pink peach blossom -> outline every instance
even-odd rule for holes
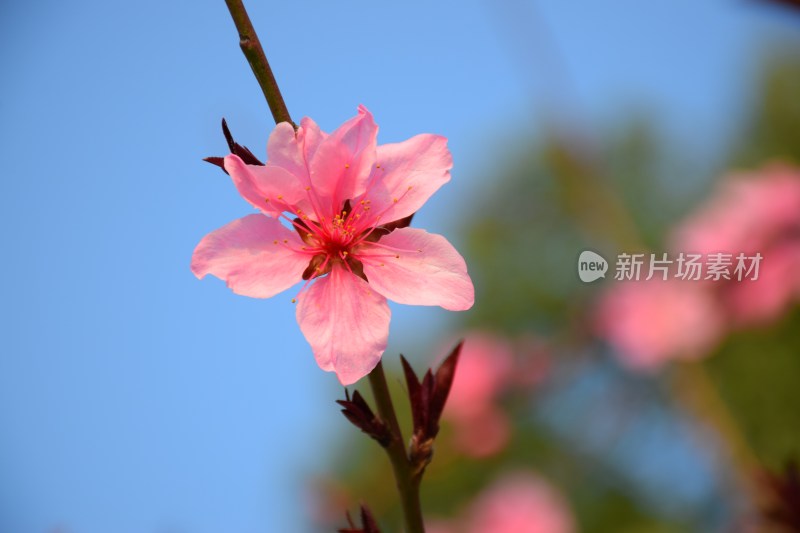
[[[673,237],[674,247],[683,251],[709,254],[720,252],[735,255],[742,253],[751,256],[758,252],[762,256],[758,279],[720,284],[714,289],[735,324],[744,325],[765,323],[775,319],[800,297],[800,170],[786,165],[774,164],[757,171],[729,176],[721,182],[710,201],[678,227]]]
[[[508,442],[511,432],[511,427],[507,416],[497,405],[497,398],[511,382],[514,372],[514,356],[512,344],[501,337],[485,332],[472,332],[465,336],[456,373],[443,415],[453,426],[455,447],[464,453],[473,457],[484,457],[492,455],[502,450]]]
[[[773,321],[794,302],[800,300],[800,241],[771,247],[766,251],[760,267],[758,280],[728,284],[720,294],[725,303],[733,321],[739,325],[754,325],[765,324]]]
[[[723,327],[722,312],[711,294],[702,283],[679,280],[664,281],[658,278],[654,278],[649,281],[631,281],[618,283],[602,296],[595,312],[595,329],[616,348],[615,353],[622,362],[633,369],[644,371],[655,371],[672,358],[696,358],[705,355],[719,339]]]
[[[545,481],[531,474],[518,472],[500,479],[478,496],[469,511],[464,529],[465,533],[572,533],[575,529],[574,520],[565,502],[559,493]]]
[[[791,305],[800,299],[800,170],[784,165],[773,164],[757,171],[729,176],[722,180],[709,201],[677,226],[671,237],[671,244],[674,254],[729,254],[732,265],[729,279],[687,281],[672,279],[668,281],[630,282],[613,286],[600,300],[596,314],[597,331],[613,345],[622,361],[635,369],[654,370],[671,358],[696,358],[707,354],[722,336],[735,327],[766,323],[776,319]],[[754,272],[740,280],[733,274],[739,253],[748,259],[760,254],[757,280]]]
[[[225,280],[234,293],[267,299],[305,278],[306,284],[300,292],[295,316],[322,370],[335,371],[342,384],[352,384],[374,368],[386,347],[390,318],[387,298],[403,304],[440,306],[449,310],[466,310],[473,305],[474,291],[464,260],[444,237],[402,225],[450,178],[451,156],[443,137],[423,133],[399,144],[376,145],[378,128],[368,110],[361,105],[357,114],[328,136],[310,118],[304,118],[296,132],[289,123],[278,124],[270,136],[267,147],[268,162],[263,166],[245,164],[237,155],[228,155],[223,163],[242,197],[262,213],[243,217],[205,236],[194,251],[191,268],[198,278],[211,274]]]
[[[514,355],[513,348],[510,342],[499,336],[486,332],[472,332],[465,335],[460,355],[457,370],[444,412],[448,416],[458,418],[469,418],[477,412],[484,410],[485,406],[493,404],[496,399],[513,375]]]
[[[778,164],[774,164],[758,171],[730,175],[720,182],[710,200],[682,223],[675,231],[672,240],[674,249],[686,252],[707,253],[723,252],[730,253],[751,253],[761,251],[775,239],[790,230],[800,229],[800,170]]]
[[[490,457],[499,453],[507,447],[511,437],[511,423],[509,418],[503,410],[495,406],[489,406],[473,414],[470,418],[453,420],[454,431],[453,442],[454,448],[464,454],[473,458],[483,458]]]

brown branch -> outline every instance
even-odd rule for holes
[[[225,0],[226,4],[238,31],[240,40],[240,46],[260,86],[269,106],[276,124],[283,122],[289,122],[296,130],[296,126],[292,120],[264,52],[255,30],[244,6],[242,0]]]

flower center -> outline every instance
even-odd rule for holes
[[[361,214],[352,210],[350,200],[347,200],[340,211],[336,213],[329,219],[324,218],[319,222],[314,222],[299,212],[299,217],[294,220],[294,225],[303,240],[308,246],[303,249],[314,254],[303,274],[303,278],[307,280],[328,274],[335,265],[342,266],[352,273],[366,280],[361,262],[353,254],[354,248],[370,233],[370,229],[358,223]]]

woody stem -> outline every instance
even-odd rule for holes
[[[368,376],[379,415],[382,421],[388,426],[391,433],[391,440],[385,448],[391,462],[398,491],[401,501],[405,524],[406,533],[424,533],[424,528],[419,493],[419,478],[414,478],[410,460],[407,454],[404,441],[390,395],[382,364],[379,360],[377,365]]]
[[[269,106],[276,124],[287,122],[296,128],[291,118],[255,30],[244,6],[242,0],[225,0],[229,11],[239,34],[241,48],[260,86]]]

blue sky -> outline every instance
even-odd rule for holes
[[[196,281],[188,269],[192,249],[204,234],[250,211],[223,174],[200,159],[226,153],[218,122],[225,115],[237,139],[261,155],[273,122],[242,54],[223,1],[58,2],[42,0],[0,4],[0,158],[3,162],[0,202],[2,349],[0,357],[0,531],[14,533],[62,531],[86,533],[295,531],[304,528],[304,482],[324,462],[345,424],[332,402],[341,393],[334,376],[319,371],[296,325],[289,294],[263,301],[234,296],[217,280]],[[492,2],[249,2],[250,11],[295,120],[306,114],[330,131],[365,103],[381,126],[380,142],[395,142],[425,131],[447,135],[455,158],[454,179],[421,211],[416,224],[443,233],[479,207],[468,201],[490,184],[498,153],[521,133],[533,132],[541,119],[554,114],[589,132],[633,111],[652,112],[675,143],[697,151],[719,147],[740,117],[737,106],[750,93],[759,55],[784,38],[797,38],[797,20],[779,8],[762,8],[744,0],[674,1],[607,0],[600,2],[544,0],[501,9]],[[448,319],[444,310],[394,307],[391,355],[415,343],[420,324],[440,324]]]

